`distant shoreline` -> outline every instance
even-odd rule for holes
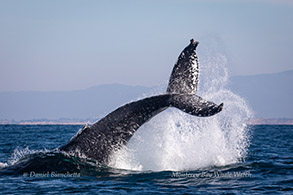
[[[256,119],[252,119],[248,121],[248,124],[251,125],[293,125],[293,119],[283,118],[254,118]]]
[[[0,120],[0,125],[78,125],[93,124],[96,120],[92,121],[92,120],[83,121],[82,119],[81,121],[75,120],[77,121],[71,120],[69,119],[68,121],[64,120],[38,120],[18,121]],[[247,122],[248,125],[293,125],[293,119],[281,118],[254,118],[256,119],[252,119]]]

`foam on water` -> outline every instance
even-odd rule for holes
[[[109,165],[116,168],[142,171],[147,170],[159,171],[166,170],[191,170],[203,168],[211,166],[221,166],[242,161],[246,155],[247,149],[249,144],[248,133],[248,129],[246,123],[252,114],[246,103],[242,98],[225,88],[228,79],[228,75],[226,65],[226,58],[219,54],[215,54],[201,65],[199,89],[197,94],[207,100],[213,101],[218,104],[224,102],[224,108],[222,112],[212,117],[202,118],[189,115],[177,109],[171,108],[161,113],[145,124],[137,131],[126,146],[113,154]]]

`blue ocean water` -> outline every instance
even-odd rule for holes
[[[197,169],[191,169],[172,171],[154,171],[148,170],[138,171],[122,169],[101,165],[96,162],[80,158],[75,158],[59,152],[54,149],[66,143],[82,127],[77,125],[0,125],[0,167],[0,194],[45,194],[76,193],[87,194],[102,193],[141,194],[171,194],[175,193],[182,194],[221,193],[248,193],[275,194],[279,193],[288,194],[293,194],[293,126],[285,125],[264,125],[248,126],[250,144],[247,149],[247,153],[244,158],[236,162],[223,165],[202,167]]]

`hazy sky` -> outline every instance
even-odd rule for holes
[[[67,90],[82,89],[101,84],[114,83],[151,86],[165,83],[179,54],[192,38],[200,41],[198,53],[204,55],[205,48],[215,49],[226,56],[230,75],[244,75],[268,73],[273,73],[293,69],[292,57],[293,51],[293,2],[282,0],[271,1],[267,0],[209,0],[205,1],[187,0],[131,0],[106,0],[102,1],[94,0],[0,0],[0,91],[35,90]]]

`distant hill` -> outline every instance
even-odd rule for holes
[[[91,119],[98,118],[102,115],[106,114],[121,105],[137,98],[150,91],[151,88],[139,86],[129,86],[117,84],[109,84],[92,87],[84,90],[68,91],[56,91],[44,92],[34,91],[12,92],[4,92],[0,93],[0,119],[14,120],[18,121],[20,120],[43,119],[58,119],[62,118],[73,119]]]
[[[132,100],[136,100],[144,94],[150,94],[151,88],[140,86],[129,86],[117,84],[108,84],[89,88],[84,90],[68,91],[56,91],[44,92],[34,91],[12,92],[0,92],[0,123],[6,123],[12,120],[18,121],[45,122],[51,123],[52,118],[56,122],[82,122],[99,118],[120,106]],[[252,109],[254,110],[256,118],[293,118],[293,70],[275,74],[269,74],[246,76],[237,76],[230,79],[228,86],[232,91],[246,99]]]
[[[247,100],[250,106],[255,112],[255,117],[262,118],[293,118],[293,70],[283,72],[274,74],[266,74],[246,76],[236,76],[231,78],[228,86],[231,90]]]

